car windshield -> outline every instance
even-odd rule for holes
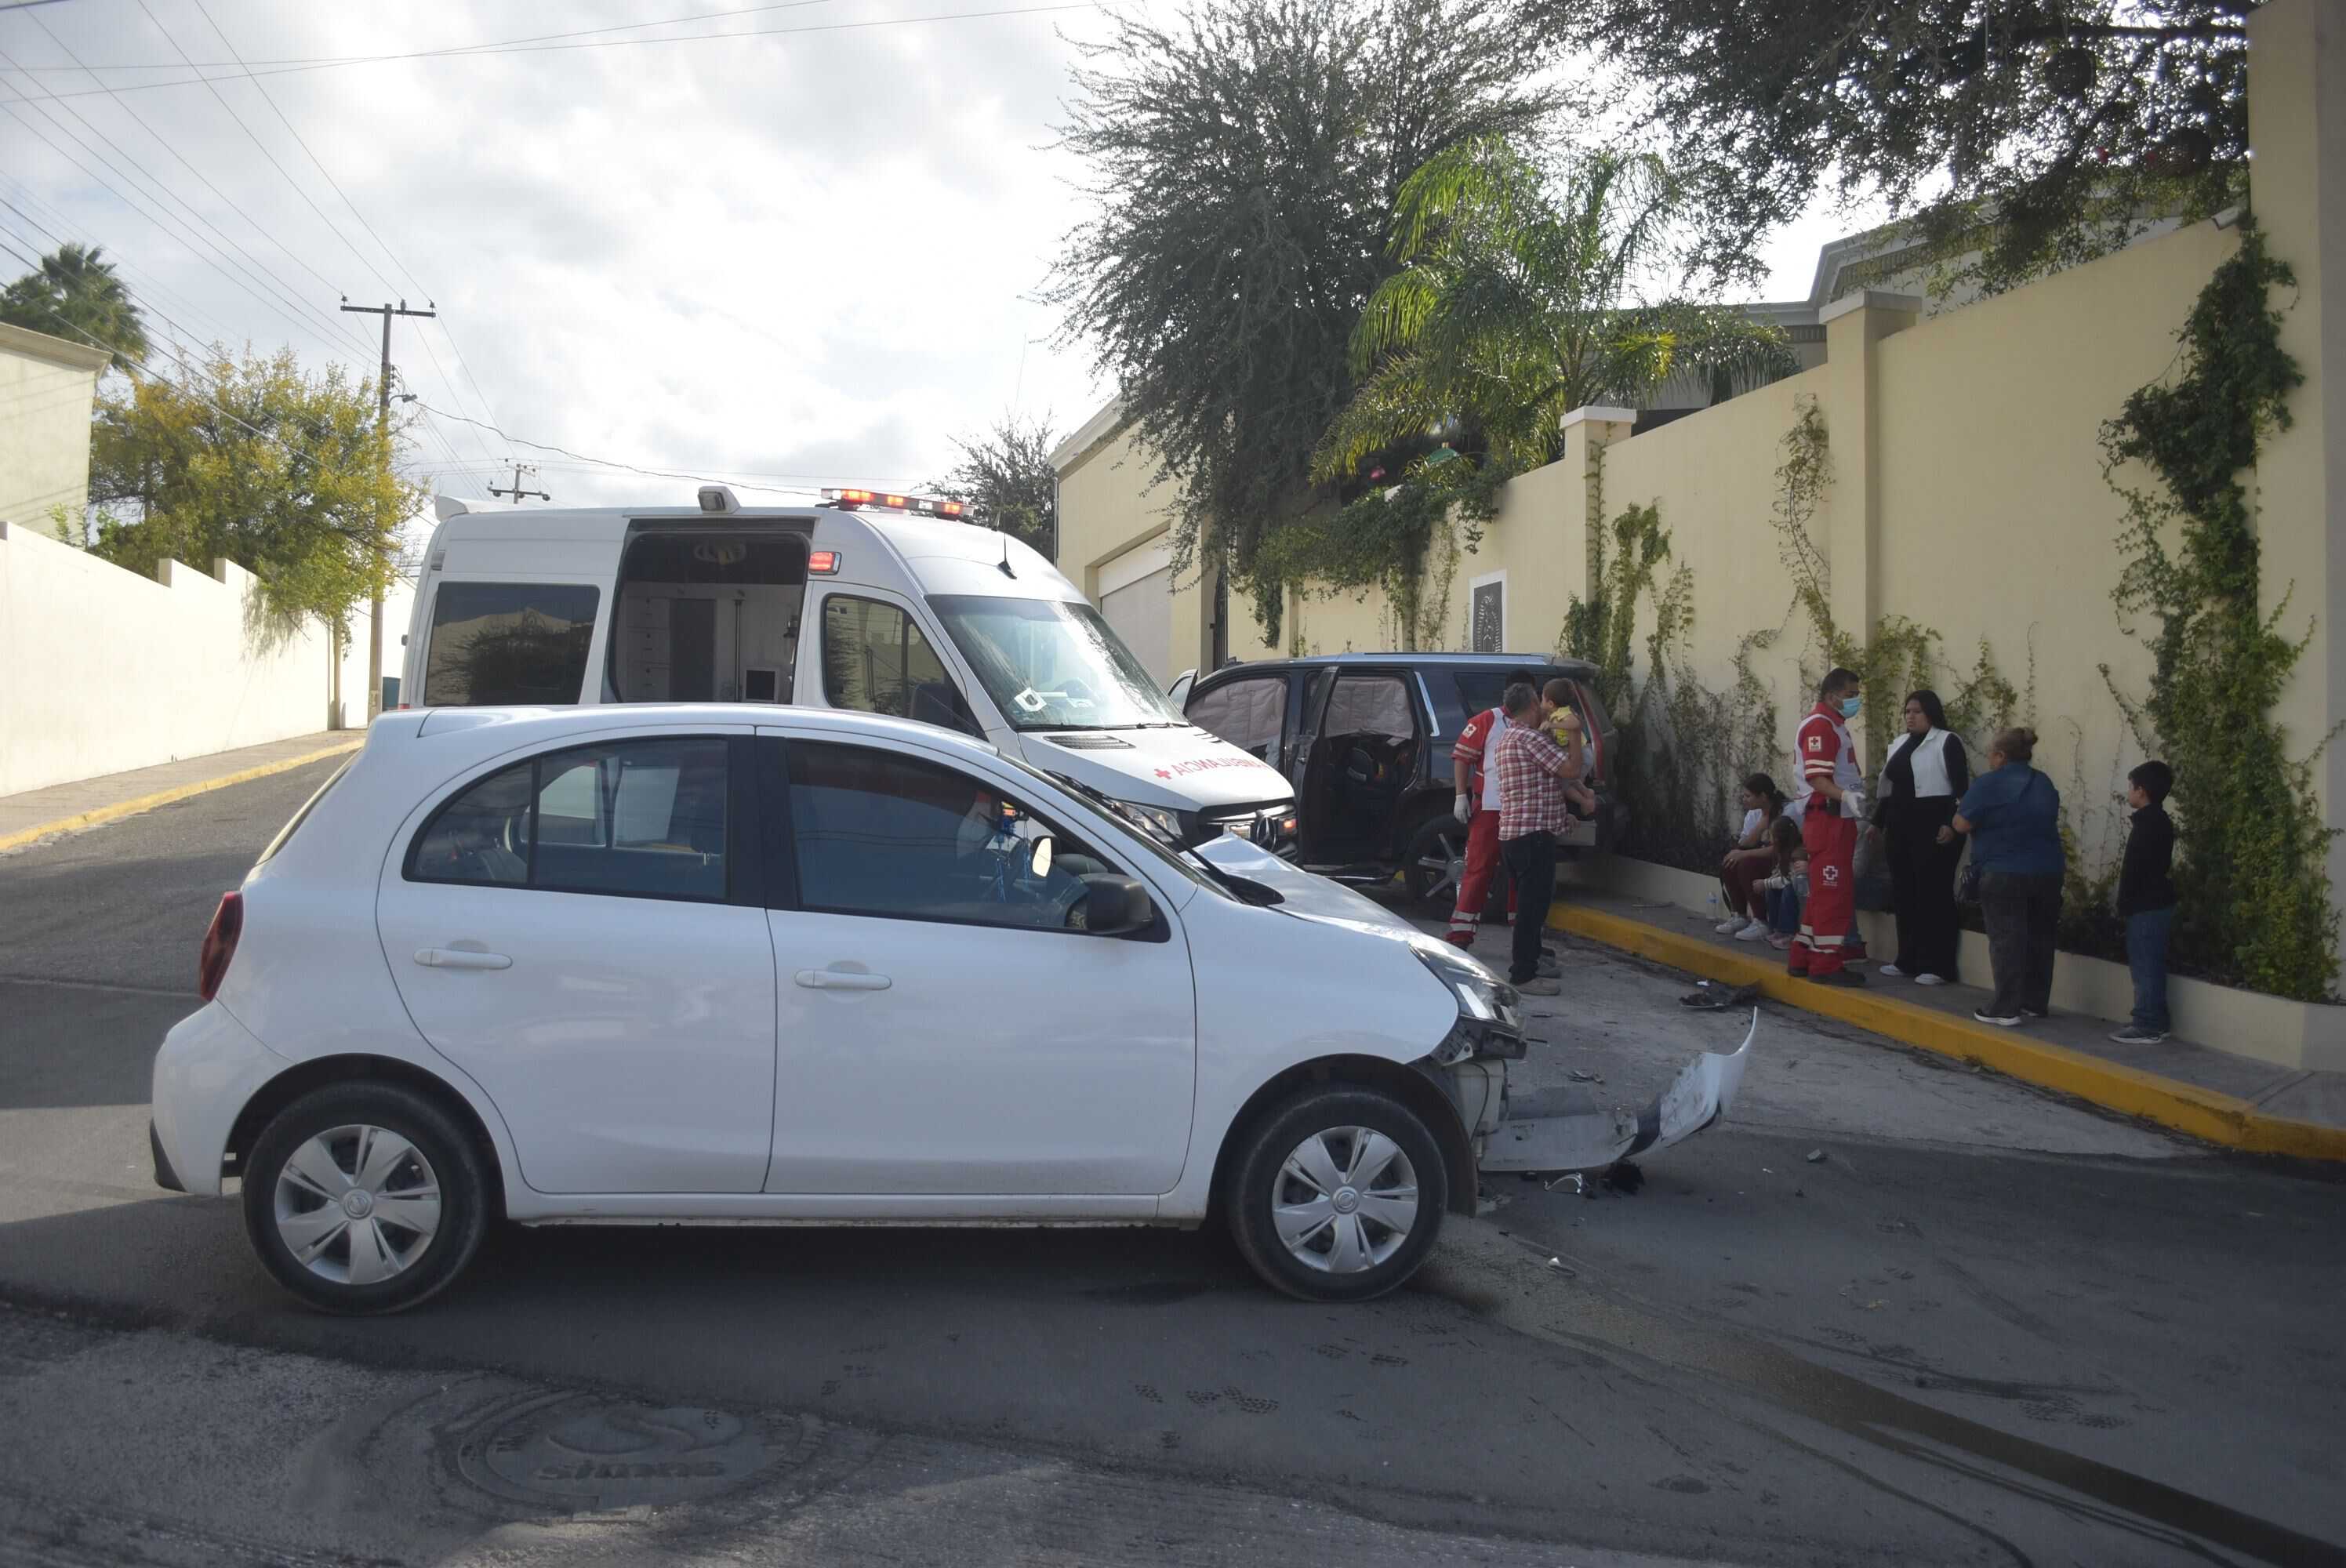
[[[1186,727],[1188,722],[1096,609],[1086,603],[974,596],[934,596],[929,600],[954,643],[1007,721],[1018,731],[1127,728],[1155,725]]]

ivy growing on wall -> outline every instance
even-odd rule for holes
[[[1393,608],[1404,647],[1413,650],[1440,638],[1460,549],[1473,550],[1499,510],[1501,490],[1513,472],[1498,462],[1461,457],[1444,448],[1436,453],[1443,461],[1414,463],[1398,485],[1370,492],[1340,509],[1287,524],[1264,536],[1244,580],[1268,642],[1279,641],[1286,589],[1310,584],[1314,591],[1329,594],[1382,589]],[[1438,539],[1443,558],[1428,566]]]
[[[1777,494],[1771,515],[1781,560],[1794,585],[1793,609],[1808,620],[1815,657],[1822,661],[1813,671],[1803,662],[1800,679],[1812,689],[1830,667],[1847,667],[1861,676],[1867,696],[1864,757],[1882,759],[1902,724],[1902,698],[1909,690],[1934,687],[1941,633],[1902,615],[1882,616],[1863,640],[1838,624],[1831,605],[1831,561],[1809,529],[1820,502],[1833,479],[1828,433],[1816,398],[1803,397],[1797,401],[1795,421],[1780,443],[1784,458],[1776,472]],[[2010,723],[2020,704],[2020,693],[1999,672],[1984,638],[1970,675],[1941,694],[1951,728],[1977,751],[1992,731]]]
[[[2311,632],[2293,639],[2283,630],[2289,595],[2268,614],[2260,605],[2260,556],[2255,512],[2238,475],[2254,464],[2266,435],[2292,423],[2287,400],[2305,378],[2280,341],[2281,318],[2270,292],[2295,285],[2290,267],[2270,255],[2260,230],[2244,222],[2239,250],[2212,274],[2178,334],[2181,349],[2171,375],[2132,394],[2102,433],[2106,476],[2127,507],[2117,544],[2127,562],[2113,596],[2123,616],[2147,616],[2156,626],[2142,636],[2156,659],[2147,695],[2137,703],[2116,692],[2138,738],[2175,769],[2171,805],[2178,832],[2177,945],[2212,978],[2307,1001],[2327,997],[2338,970],[2338,928],[2325,861],[2330,836],[2313,789],[2313,765],[2328,738],[2297,759],[2272,712]],[[2156,489],[2127,481],[2132,464],[2157,476]],[[2293,518],[2292,526],[2319,526],[2318,519]]]

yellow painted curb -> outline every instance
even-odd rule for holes
[[[209,791],[277,774],[358,749],[363,743],[363,735],[349,741],[300,755],[119,801],[0,837],[0,851],[62,832],[76,830],[129,817]]]
[[[2248,1101],[1930,1009],[1851,989],[1829,988],[1790,975],[1782,964],[1728,951],[1692,937],[1602,911],[1558,903],[1551,912],[1549,925],[1711,979],[1739,985],[1756,984],[1763,995],[1949,1057],[1979,1065],[2225,1146],[2310,1159],[2346,1161],[2346,1129],[2264,1114]]]

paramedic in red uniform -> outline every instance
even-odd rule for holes
[[[1823,678],[1815,708],[1800,721],[1794,742],[1800,788],[1794,802],[1800,812],[1803,841],[1810,859],[1810,893],[1789,959],[1789,972],[1826,984],[1863,985],[1865,977],[1845,967],[1853,955],[1850,948],[1854,923],[1853,858],[1866,805],[1853,743],[1848,726],[1862,709],[1861,677],[1846,668],[1835,667]]]
[[[1451,752],[1457,793],[1453,814],[1468,829],[1465,865],[1459,882],[1456,904],[1445,939],[1463,949],[1473,946],[1500,857],[1498,830],[1501,805],[1495,768],[1492,766],[1498,737],[1508,726],[1503,705],[1476,715],[1463,728]],[[1509,674],[1506,686],[1535,684],[1530,672],[1519,671]],[[1509,914],[1516,912],[1516,899],[1512,884],[1509,891]]]

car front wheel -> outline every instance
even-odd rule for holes
[[[348,1315],[380,1315],[414,1306],[444,1288],[468,1265],[486,1228],[487,1186],[479,1151],[444,1110],[422,1094],[388,1083],[354,1083],[317,1089],[279,1112],[256,1141],[242,1176],[242,1201],[249,1237],[265,1267],[287,1289],[325,1311]]]
[[[1436,1141],[1421,1118],[1398,1098],[1377,1089],[1330,1084],[1306,1090],[1256,1123],[1246,1135],[1226,1209],[1236,1244],[1250,1265],[1272,1287],[1299,1298],[1321,1301],[1364,1301],[1397,1288],[1417,1270],[1437,1237],[1447,1201],[1446,1176]]]

